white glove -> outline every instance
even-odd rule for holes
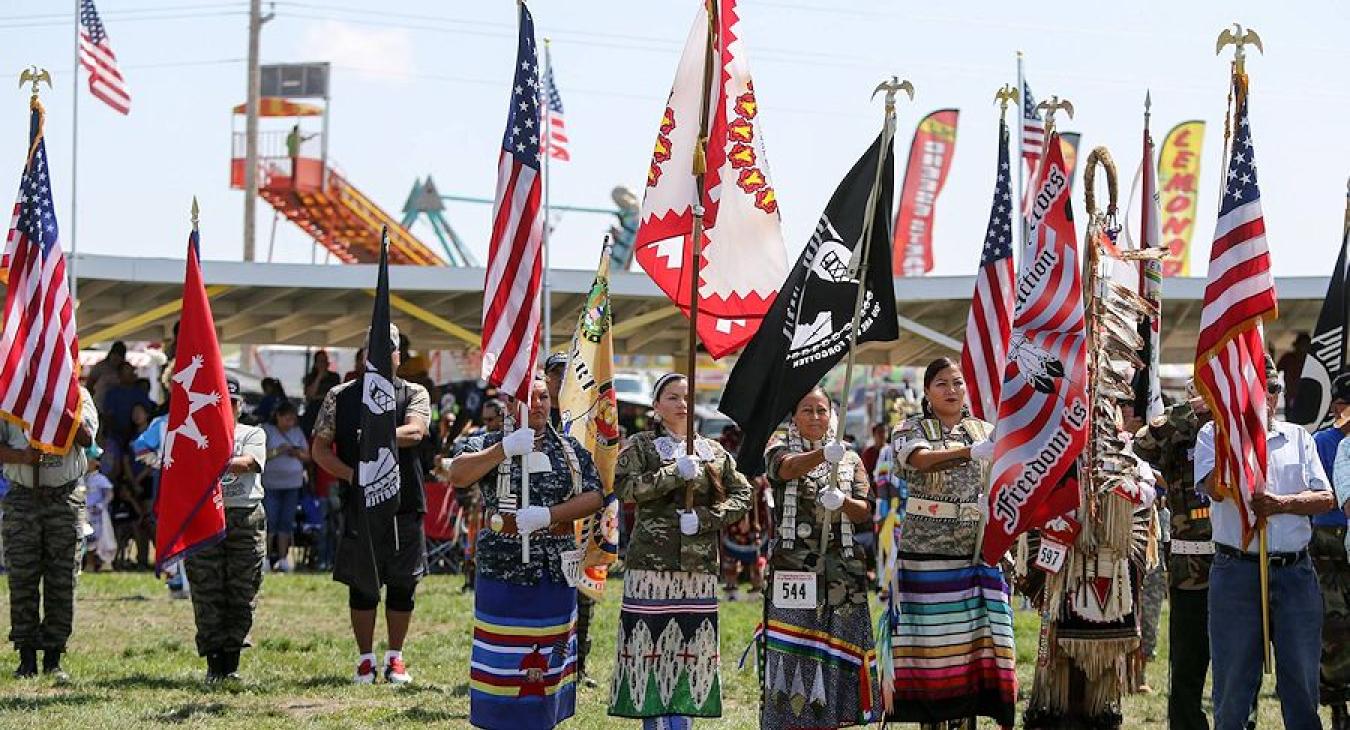
[[[841,462],[847,452],[847,448],[840,441],[832,441],[823,448],[824,460],[832,464],[837,464]]]
[[[508,458],[522,456],[533,451],[534,443],[534,430],[527,427],[521,427],[504,436],[501,442],[503,450]]]
[[[817,499],[818,503],[827,510],[832,512],[840,509],[844,503],[845,499],[845,495],[841,489],[827,487],[819,492]]]
[[[531,505],[520,509],[516,512],[516,521],[518,534],[528,534],[548,527],[552,521],[550,511],[547,507]]]
[[[692,511],[685,511],[680,513],[680,530],[683,535],[690,536],[694,535],[698,532],[699,522],[697,514]]]
[[[992,461],[995,451],[993,442],[988,440],[976,443],[970,447],[970,455],[972,459],[987,462]]]
[[[681,455],[675,461],[675,466],[680,477],[686,480],[693,480],[698,476],[700,468],[700,462],[696,457],[688,455]]]

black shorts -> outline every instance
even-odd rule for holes
[[[381,584],[412,588],[427,572],[426,545],[422,513],[406,513],[396,515],[396,531],[391,525],[387,529],[375,531],[374,550],[375,568]],[[352,587],[364,556],[368,550],[366,537],[358,532],[349,524],[342,532],[337,547],[333,577],[336,581]]]

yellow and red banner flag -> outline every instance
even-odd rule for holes
[[[1158,162],[1158,189],[1160,196],[1162,245],[1169,250],[1163,261],[1163,277],[1188,276],[1190,271],[1190,244],[1194,231],[1198,200],[1198,186],[1205,121],[1193,120],[1178,124],[1167,134],[1161,147]]]
[[[602,598],[605,589],[608,567],[617,558],[619,503],[613,490],[615,468],[620,444],[616,393],[613,387],[612,311],[609,292],[610,248],[607,244],[602,253],[598,271],[579,318],[568,354],[568,362],[559,393],[559,407],[563,432],[577,439],[592,455],[601,479],[603,503],[600,513],[587,519],[582,528],[585,552],[578,589],[593,599]]]

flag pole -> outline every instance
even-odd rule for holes
[[[847,431],[847,417],[858,332],[866,291],[865,281],[868,273],[872,234],[875,226],[875,209],[880,193],[884,165],[895,131],[895,97],[900,90],[906,91],[912,101],[914,92],[912,84],[907,80],[901,81],[894,74],[889,80],[881,83],[873,90],[872,99],[879,92],[885,91],[884,117],[881,143],[878,150],[876,170],[864,214],[858,254],[852,257],[849,275],[857,284],[857,290],[849,334],[849,346],[840,400],[840,405],[843,412],[843,428]],[[832,488],[839,489],[839,474],[837,468],[831,468],[829,482]],[[829,522],[821,536],[821,552],[825,552],[829,537]],[[822,560],[822,569],[828,569]],[[884,221],[882,225],[888,225],[890,221]]]
[[[69,284],[70,296],[73,306],[78,307],[78,240],[76,236],[77,222],[78,134],[78,115],[80,52],[80,19],[81,5],[80,0],[74,0],[74,21],[72,83],[72,126],[71,171],[70,236],[70,249]]]
[[[847,426],[847,413],[858,333],[866,291],[864,280],[868,271],[872,235],[875,225],[875,207],[879,198],[885,159],[894,136],[896,123],[896,108],[895,99],[899,91],[906,91],[912,102],[914,90],[910,81],[900,81],[897,76],[892,76],[889,81],[882,82],[873,90],[872,99],[879,92],[885,91],[885,101],[882,137],[873,184],[868,197],[859,244],[859,252],[850,263],[850,276],[858,283],[849,336],[849,346],[840,401],[844,414],[844,426]],[[839,478],[837,470],[831,470],[831,485],[837,487]],[[882,223],[887,226],[889,220]]]
[[[1023,61],[1023,52],[1019,50],[1016,54],[1017,74],[1017,87],[1015,100],[1019,101],[1017,146],[1018,144],[1017,177],[1017,194],[1015,207],[1018,212],[1018,219],[1016,228],[1017,244],[1016,249],[1017,259],[1020,263],[1022,255],[1021,249],[1028,245],[1026,225],[1026,218],[1024,213],[1025,197],[1025,153],[1022,106],[1027,101],[1022,98],[1025,88]]]
[[[1240,24],[1234,23],[1233,28],[1223,30],[1216,41],[1216,55],[1231,43],[1235,48],[1235,55],[1232,64],[1232,78],[1230,88],[1230,107],[1226,113],[1223,159],[1227,159],[1232,120],[1244,101],[1247,92],[1245,66],[1245,46],[1249,43],[1264,53],[1260,37],[1252,30],[1243,28]],[[1268,561],[1268,533],[1266,520],[1261,519],[1258,525],[1260,594],[1261,598],[1263,645],[1263,668],[1265,675],[1273,672],[1273,662],[1270,623],[1269,576]],[[1262,465],[1262,472],[1267,471],[1269,463]],[[1226,180],[1221,176],[1221,189]]]
[[[708,37],[706,46],[698,133],[693,154],[692,167],[698,197],[693,207],[690,249],[690,281],[689,331],[687,359],[688,376],[686,434],[686,454],[695,454],[695,393],[697,365],[697,324],[699,312],[698,295],[700,273],[701,240],[704,234],[704,208],[702,203],[705,190],[706,160],[706,148],[708,141],[708,119],[711,103],[713,77],[717,70],[717,48],[720,25],[717,0],[707,0]],[[691,481],[685,488],[685,510],[693,511],[694,489]]]
[[[1347,368],[1350,364],[1350,337],[1343,330],[1341,340],[1341,353],[1338,373],[1345,373],[1350,372]],[[1343,249],[1350,244],[1350,178],[1347,178],[1346,203],[1343,227]],[[1346,300],[1347,311],[1343,315],[1342,322],[1350,322],[1350,299]],[[1342,272],[1343,282],[1345,279],[1345,272]]]
[[[541,82],[539,90],[544,103],[540,105],[542,109],[541,140],[546,153],[542,155],[543,189],[543,224],[541,242],[543,261],[541,288],[542,315],[541,350],[540,359],[546,359],[551,352],[551,330],[552,324],[550,271],[550,199],[551,173],[549,159],[552,155],[551,144],[551,114],[548,108],[547,92]],[[548,78],[551,68],[550,39],[545,36],[544,72],[541,78]]]
[[[529,476],[530,472],[528,455],[520,456],[521,464],[521,492],[518,512],[530,506],[530,497]],[[517,532],[520,536],[522,552],[521,557],[523,565],[530,563],[530,534],[526,531],[521,530],[517,518]],[[532,388],[525,402],[519,404],[520,419],[523,427],[529,428],[529,399],[532,395]],[[530,450],[533,451],[533,443]]]

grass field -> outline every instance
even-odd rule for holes
[[[356,654],[348,626],[345,588],[320,575],[267,575],[253,633],[255,647],[243,654],[243,686],[216,688],[203,685],[204,663],[195,655],[191,602],[169,599],[163,585],[148,574],[86,574],[80,578],[75,632],[65,666],[74,680],[60,688],[45,679],[17,681],[11,677],[15,654],[5,655],[0,667],[0,728],[116,728],[171,725],[208,728],[399,727],[422,725],[468,728],[467,669],[473,596],[460,593],[460,578],[434,575],[421,586],[406,656],[416,684],[396,689],[383,684],[358,688],[348,683]],[[723,604],[721,616],[725,718],[699,723],[699,727],[756,728],[758,686],[753,670],[739,672],[733,666],[758,620],[758,603]],[[603,685],[579,690],[578,715],[566,725],[586,729],[636,727],[637,722],[606,717],[607,681],[613,662],[618,599],[612,597],[597,608],[591,671]],[[1166,699],[1160,693],[1127,698],[1126,717],[1130,730],[1166,727]],[[1019,676],[1028,688],[1038,623],[1034,614],[1019,614],[1017,623]],[[1269,697],[1270,681],[1262,698],[1261,728],[1280,727],[1277,703]],[[1148,677],[1156,688],[1166,689],[1166,645]],[[8,618],[8,593],[0,594],[0,614]]]

